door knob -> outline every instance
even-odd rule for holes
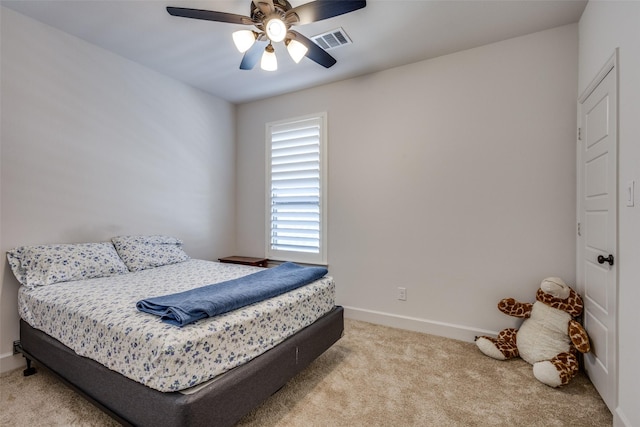
[[[603,264],[606,262],[608,262],[612,267],[614,264],[614,258],[612,254],[609,254],[608,257],[605,258],[604,256],[600,255],[597,257],[597,260],[599,264]]]

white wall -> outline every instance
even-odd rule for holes
[[[507,295],[532,302],[541,279],[557,274],[571,284],[575,279],[575,144],[577,81],[577,23],[329,85],[238,106],[237,113],[238,154],[237,252],[247,255],[264,255],[264,218],[265,122],[323,111],[328,111],[329,145],[329,270],[336,280],[338,303],[348,307],[347,316],[470,340],[481,331],[493,332],[518,323],[497,311],[496,302]],[[398,285],[407,288],[407,302],[396,300]]]
[[[186,252],[195,257],[209,259],[232,254],[235,248],[235,151],[234,146],[235,106],[151,71],[143,67],[5,8],[1,8],[1,94],[1,193],[0,250],[4,259],[0,263],[0,372],[22,364],[21,358],[10,356],[12,341],[18,338],[17,284],[4,257],[5,251],[16,246],[46,243],[102,241],[119,234],[170,234],[184,239]]]
[[[583,92],[617,47],[619,50],[619,167],[619,194],[618,221],[619,233],[617,258],[618,262],[618,320],[619,324],[618,339],[618,366],[619,372],[618,405],[614,413],[614,425],[640,426],[640,408],[637,403],[640,392],[640,368],[638,364],[640,357],[640,342],[637,328],[640,323],[640,312],[637,307],[640,296],[640,197],[640,122],[640,26],[640,2],[618,1],[589,1],[579,24],[579,93]],[[624,191],[627,181],[635,180],[635,207],[626,207]]]

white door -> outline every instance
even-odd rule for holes
[[[591,86],[594,90],[590,90],[579,100],[578,189],[578,203],[577,288],[585,300],[584,325],[591,339],[591,352],[585,355],[584,364],[588,375],[610,410],[615,410],[617,400],[617,258],[617,88],[615,55]]]

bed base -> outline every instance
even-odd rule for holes
[[[25,355],[29,368],[31,360],[51,371],[99,408],[124,425],[147,426],[231,426],[283,386],[343,336],[343,307],[336,306],[332,311],[270,350],[241,366],[221,375],[197,392],[189,395],[176,392],[165,393],[149,388],[105,367],[97,362],[78,355],[55,339],[20,320],[21,352]]]
[[[32,364],[32,360],[28,358],[23,350],[20,340],[17,340],[13,342],[13,353],[14,355],[19,354],[23,354],[25,357],[27,366],[25,370],[23,370],[23,376],[30,376],[38,372],[37,371],[31,364]]]

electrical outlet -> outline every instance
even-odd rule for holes
[[[402,287],[398,287],[398,300],[405,301],[407,300],[406,289],[407,288]]]

